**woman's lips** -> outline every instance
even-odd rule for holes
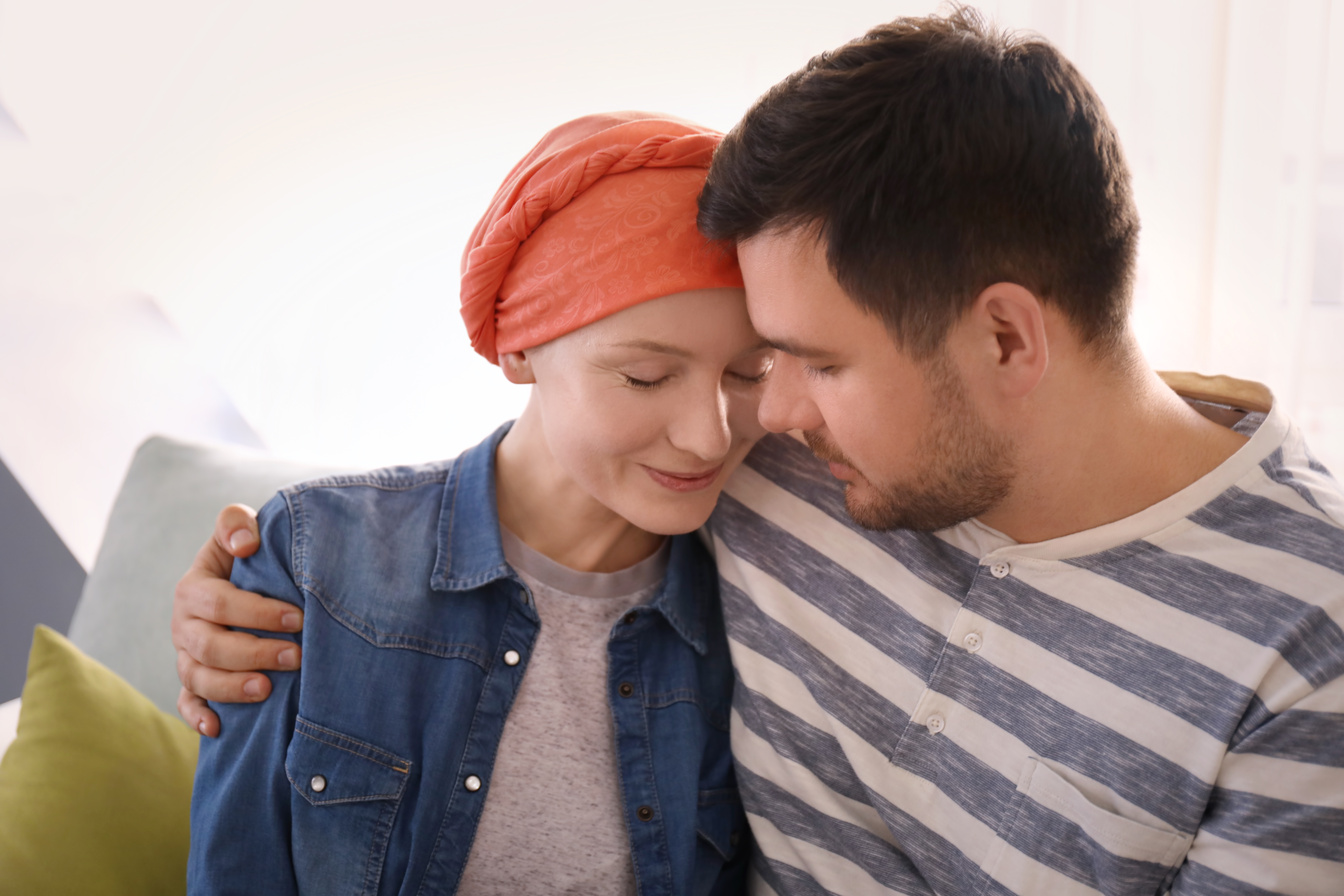
[[[676,473],[645,466],[644,468],[650,477],[658,484],[673,491],[684,492],[698,491],[708,487],[717,479],[722,469],[721,465],[710,470],[696,473]]]

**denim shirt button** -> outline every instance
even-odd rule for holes
[[[634,691],[634,688],[632,684],[628,682],[622,682],[618,687],[618,692],[621,697],[627,698],[633,695]]]
[[[481,779],[475,775],[470,775],[465,779],[464,784],[465,789],[470,792],[474,792],[479,791],[482,785]]]
[[[636,815],[640,821],[647,822],[651,820],[654,816],[654,811],[650,806],[644,805],[637,808]]]
[[[326,789],[327,783],[326,778],[322,775],[314,775],[310,781],[310,787],[313,792],[320,793]]]
[[[622,619],[623,624],[628,625],[632,624],[638,619],[638,615],[634,610],[626,613]]]
[[[505,652],[503,656],[503,661],[506,665],[511,667],[519,664],[521,658],[519,652],[511,649]]]

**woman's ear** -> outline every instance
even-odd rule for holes
[[[1022,398],[1033,391],[1045,374],[1049,358],[1049,349],[1044,307],[1039,297],[1021,285],[1001,281],[988,287],[980,293],[958,328],[978,362],[981,374],[991,381],[993,391],[1006,398]]]
[[[500,353],[498,357],[500,367],[509,381],[515,384],[534,384],[536,380],[526,351]]]

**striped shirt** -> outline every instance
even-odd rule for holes
[[[732,734],[740,784],[755,836],[754,891],[769,894],[1159,894],[1344,894],[1344,491],[1307,452],[1299,432],[1277,408],[1247,415],[1235,428],[1252,438],[1232,458],[1179,493],[1127,519],[1050,541],[1021,545],[973,520],[937,533],[862,531],[847,517],[841,485],[795,439],[771,436],[730,483],[711,522],[737,679]]]

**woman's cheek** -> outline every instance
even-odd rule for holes
[[[656,438],[662,414],[660,396],[641,394],[626,390],[624,394],[611,394],[599,397],[588,409],[582,424],[591,434],[596,448],[606,454],[622,454],[636,450]]]
[[[760,424],[758,413],[760,398],[760,389],[756,388],[729,395],[728,421],[735,441],[744,441],[753,444],[765,435],[766,431]]]

